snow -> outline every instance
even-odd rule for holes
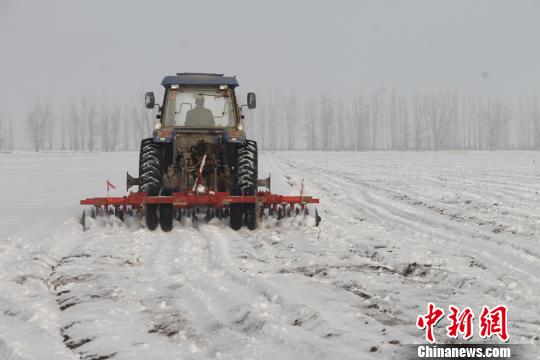
[[[416,316],[425,313],[428,301],[446,309],[451,304],[461,307],[470,306],[478,316],[482,306],[508,305],[510,342],[538,346],[540,322],[540,152],[321,153],[309,152],[261,153],[259,178],[272,174],[272,191],[291,194],[298,193],[303,178],[306,192],[322,199],[318,209],[324,221],[315,228],[313,218],[264,219],[260,229],[232,231],[224,221],[176,223],[172,233],[149,232],[132,219],[125,225],[114,219],[88,219],[90,229],[83,233],[79,224],[80,198],[105,195],[107,178],[119,188],[110,194],[122,195],[126,171],[136,175],[137,153],[22,153],[0,154],[0,291],[0,359],[91,359],[95,358],[134,359],[400,359],[407,344],[423,342],[424,333],[415,327]],[[449,342],[441,324],[435,332],[438,342]]]

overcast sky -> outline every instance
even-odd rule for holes
[[[244,91],[265,88],[294,89],[299,93],[317,94],[323,91],[346,95],[395,88],[400,91],[457,89],[471,92],[516,95],[540,92],[540,1],[536,0],[438,0],[387,1],[383,0],[320,1],[246,0],[225,1],[45,0],[0,0],[0,107],[14,113],[20,112],[17,108],[34,99],[49,98],[57,108],[83,93],[98,97],[129,96],[147,90],[157,90],[164,74],[191,71],[220,72],[237,76]]]

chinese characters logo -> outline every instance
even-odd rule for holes
[[[480,337],[486,339],[496,335],[504,342],[508,341],[509,337],[507,327],[507,307],[503,305],[499,305],[491,309],[487,306],[483,306],[478,323]],[[462,310],[455,306],[449,305],[449,313],[447,317],[450,323],[446,328],[446,333],[448,337],[456,339],[461,335],[464,340],[468,340],[473,337],[474,327],[474,314],[471,308],[467,307]],[[435,338],[433,329],[444,317],[444,310],[438,307],[434,303],[429,303],[427,307],[427,313],[417,317],[416,327],[425,331],[426,340],[430,343],[435,343]]]

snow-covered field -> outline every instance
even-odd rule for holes
[[[260,230],[234,232],[218,219],[206,224],[177,223],[172,233],[150,232],[134,223],[121,224],[111,220],[81,232],[79,198],[104,195],[106,178],[119,186],[115,194],[122,194],[126,169],[136,176],[137,153],[15,153],[0,156],[0,359],[381,359],[402,358],[404,345],[423,342],[424,333],[415,327],[416,316],[425,313],[428,301],[446,309],[448,305],[469,306],[479,315],[481,306],[508,305],[510,343],[540,344],[540,152],[448,153],[261,153],[260,178],[270,172],[277,190],[296,193],[304,177],[306,192],[322,199],[318,208],[324,220],[318,229],[311,218],[264,219]],[[444,324],[437,327],[436,338],[445,343]]]

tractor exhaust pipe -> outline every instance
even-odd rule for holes
[[[135,178],[131,176],[127,171],[126,174],[126,191],[129,191],[130,188],[135,185],[138,186],[139,184],[139,178]]]

